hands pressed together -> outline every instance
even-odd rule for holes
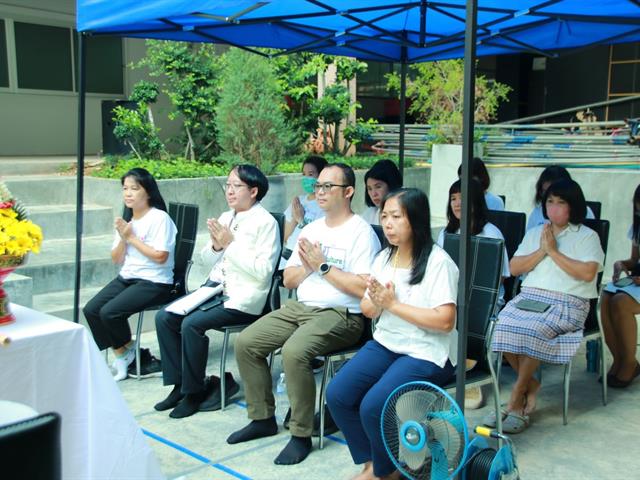
[[[546,255],[550,255],[557,251],[557,244],[552,228],[551,224],[545,224],[542,231],[540,241],[540,248]]]
[[[114,222],[114,226],[116,230],[120,236],[123,241],[128,242],[134,234],[133,229],[131,223],[127,222],[121,217],[117,217]]]
[[[370,275],[367,281],[367,286],[369,297],[374,305],[379,308],[386,310],[390,310],[397,301],[395,290],[395,286],[392,282],[388,282],[383,286],[377,279]]]
[[[321,247],[318,242],[313,243],[305,238],[300,238],[298,241],[298,249],[299,257],[305,269],[309,273],[318,271],[321,264],[326,262],[326,260]]]
[[[233,234],[228,226],[222,224],[215,218],[207,219],[207,226],[214,250],[219,251],[228,247],[231,242],[233,242],[234,238]]]
[[[292,204],[292,216],[294,221],[299,225],[303,223],[305,211],[298,197],[294,197]]]

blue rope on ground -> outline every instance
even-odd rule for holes
[[[252,480],[251,477],[246,476],[220,463],[214,463],[209,459],[183,446],[158,435],[145,429],[142,429],[143,433],[151,438],[175,449],[205,464],[222,471],[236,478],[243,480]]]

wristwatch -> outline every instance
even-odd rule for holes
[[[323,276],[327,274],[331,268],[331,267],[332,266],[325,262],[325,263],[320,264],[318,272],[320,276]]]

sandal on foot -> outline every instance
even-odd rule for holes
[[[495,428],[497,423],[496,420],[496,415],[495,410],[492,410],[491,412],[484,417],[482,423],[486,426],[491,428]],[[501,414],[503,423],[508,414],[507,410],[503,408],[501,408]]]
[[[636,366],[633,374],[630,379],[626,380],[622,380],[615,376],[612,378],[607,380],[609,386],[615,388],[625,388],[629,386],[633,381],[636,377],[640,376],[640,364],[636,362]]]
[[[505,420],[503,421],[502,426],[503,433],[514,434],[520,433],[527,429],[529,425],[530,419],[528,415],[521,415],[514,412],[509,412]]]

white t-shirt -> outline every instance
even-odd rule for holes
[[[536,204],[536,205],[531,212],[528,218],[527,225],[527,231],[539,225],[549,223],[549,220],[544,218],[542,210],[542,206],[540,204]],[[587,210],[586,219],[595,219],[593,212],[589,206],[587,206]]]
[[[533,287],[572,295],[588,299],[598,297],[596,286],[597,274],[591,282],[579,280],[571,276],[559,267],[549,256],[545,256],[525,277],[521,287]],[[585,226],[569,224],[556,238],[558,249],[564,255],[572,259],[584,262],[598,262],[598,272],[602,271],[604,256],[597,233]],[[525,236],[513,257],[529,255],[538,250],[540,246],[540,235],[544,226],[540,225],[526,232]]]
[[[319,206],[315,198],[310,200],[308,199],[306,194],[298,196],[298,197],[304,210],[304,225],[308,224],[320,218],[324,217],[325,213]],[[297,224],[288,238],[284,247],[286,249],[293,250],[297,242],[299,235],[302,230]],[[293,221],[292,205],[290,204],[284,213],[286,222],[290,222]],[[279,269],[285,268],[287,261],[283,256],[280,260]]]
[[[503,200],[499,196],[495,195],[488,191],[485,191],[485,201],[489,210],[499,210],[501,211],[505,209],[505,206]]]
[[[160,264],[150,259],[133,246],[129,244],[126,245],[125,259],[119,274],[123,279],[142,279],[156,283],[173,284],[174,253],[177,228],[167,213],[152,207],[141,219],[131,219],[132,228],[135,236],[144,243],[158,251],[169,252],[166,263]],[[120,243],[120,236],[116,230],[112,250]]]
[[[480,233],[477,236],[481,237],[499,239],[505,241],[502,233],[496,226],[489,222],[487,222]],[[503,256],[502,277],[506,278],[510,276],[509,260],[506,246],[503,251]],[[500,306],[504,305],[505,288],[501,280],[499,290],[499,300],[498,305]],[[436,243],[443,248],[445,229],[441,229]],[[459,234],[459,230],[455,233]]]
[[[458,268],[444,250],[435,244],[429,256],[423,280],[419,284],[409,285],[411,269],[394,269],[388,261],[389,250],[385,249],[377,255],[370,273],[382,284],[390,281],[394,283],[397,298],[402,303],[423,308],[433,308],[447,304],[456,304],[458,284]],[[457,331],[455,327],[448,334],[419,327],[383,309],[375,328],[374,339],[393,352],[432,362],[442,368],[449,359],[455,367],[457,354]]]
[[[372,206],[364,210],[360,215],[366,222],[372,225],[380,225],[380,208]]]
[[[330,228],[326,224],[326,218],[322,218],[304,227],[300,236],[307,239],[312,243],[319,242],[328,264],[346,272],[356,274],[369,274],[374,257],[380,249],[379,240],[370,225],[357,215],[353,215],[340,226]],[[348,308],[351,313],[361,313],[360,304],[360,299],[349,295],[339,290],[328,282],[324,277],[315,272],[303,280],[297,289],[297,297],[300,302],[309,306],[324,308]],[[298,250],[297,243],[286,266],[287,268],[301,266]]]
[[[633,235],[633,224],[631,224],[627,232],[627,238],[632,241],[633,246],[638,245],[638,244],[634,238]]]

